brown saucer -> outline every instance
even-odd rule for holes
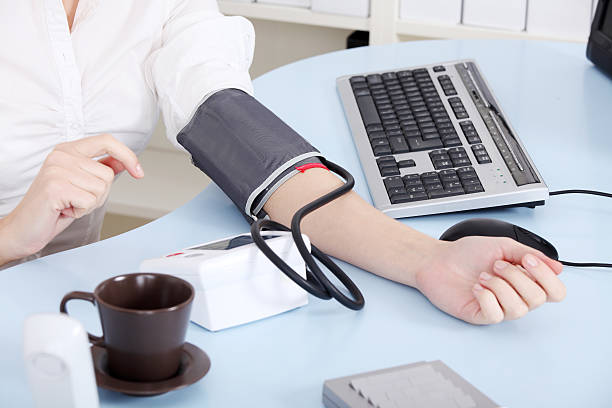
[[[152,382],[139,382],[122,380],[111,376],[107,371],[106,360],[106,348],[99,346],[92,346],[91,348],[97,384],[101,387],[110,390],[134,396],[152,396],[183,388],[196,382],[206,375],[210,368],[211,363],[209,358],[205,352],[196,346],[186,342],[183,348],[183,353],[179,370],[175,376],[165,380]]]

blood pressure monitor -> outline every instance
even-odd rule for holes
[[[308,294],[292,281],[271,262],[254,244],[250,232],[212,242],[197,245],[156,258],[143,261],[139,269],[144,272],[154,272],[170,274],[189,281],[197,290],[191,316],[193,322],[210,330],[215,331],[272,316],[308,304]],[[272,231],[263,231],[262,237],[273,251],[304,278],[306,277],[305,263],[295,245],[290,232]],[[309,248],[310,244],[308,237],[302,235]]]
[[[599,0],[592,25],[591,32],[587,47],[587,56],[592,62],[609,75],[612,76],[612,0]]]

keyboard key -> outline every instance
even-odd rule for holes
[[[373,150],[374,155],[376,156],[387,155],[392,153],[392,152],[389,146],[376,146]]]
[[[425,184],[426,190],[427,192],[435,190],[443,190],[443,187],[442,183],[438,182],[432,182],[434,183]]]
[[[467,157],[465,158],[454,159],[452,160],[454,167],[470,166],[472,164],[469,158]]]
[[[429,198],[427,193],[423,192],[418,192],[420,193],[409,194],[396,196],[392,198],[391,199],[391,203],[394,204],[417,201],[425,200]]]
[[[474,176],[476,177],[472,178],[463,178],[462,177],[461,182],[464,187],[464,188],[470,185],[476,184],[480,184],[480,182],[477,176],[475,174]]]
[[[475,183],[475,184],[468,185],[464,187],[466,193],[469,194],[473,193],[484,192],[484,190],[483,186],[479,183]]]
[[[418,193],[421,192],[425,192],[425,187],[421,185],[422,186],[413,186],[406,188],[406,191],[410,194]]]
[[[389,177],[384,179],[384,183],[387,190],[394,188],[402,188],[404,187],[404,183],[401,177],[397,176],[393,176],[395,177]]]
[[[462,187],[462,186],[461,182],[457,181],[445,182],[442,179],[445,190],[449,190],[458,188]]]
[[[472,167],[463,167],[456,170],[456,171],[458,175],[462,180],[465,178],[471,178],[472,176],[476,176],[476,172],[474,168]]]
[[[443,141],[445,147],[448,147],[461,146],[462,144],[460,140],[461,139],[455,138],[450,138]]]
[[[422,185],[421,177],[417,174],[408,174],[410,175],[403,176],[402,179],[406,187],[409,187],[413,186]]]
[[[398,168],[395,164],[395,166],[392,166],[380,168],[380,173],[383,177],[399,175],[400,173]]]
[[[434,171],[429,171],[426,173],[421,174],[421,178],[425,183],[425,180],[429,179],[433,179],[440,180],[440,178],[436,172]]]
[[[389,143],[386,138],[377,138],[371,141],[371,144],[373,148],[379,146],[389,146]]]
[[[379,124],[374,124],[372,125],[366,126],[366,129],[368,133],[376,131],[380,131],[384,130],[383,126]]]
[[[453,196],[465,194],[465,190],[461,187],[457,187],[459,188],[446,189],[442,190],[437,190],[429,191],[428,194],[431,199],[448,197]]]
[[[389,197],[391,197],[391,198],[398,195],[402,195],[406,194],[406,189],[403,187],[395,187],[397,188],[392,188],[387,190]]]
[[[443,142],[439,139],[435,139],[425,140],[418,138],[409,138],[408,143],[410,150],[415,152],[418,151],[428,150],[435,149],[443,147]]]
[[[415,167],[416,165],[415,161],[411,159],[406,159],[408,160],[401,160],[397,162],[397,166],[400,168],[402,168]]]
[[[412,75],[412,71],[408,70],[403,70],[405,71],[401,71],[397,72],[398,79],[399,78],[411,78],[413,74]]]
[[[377,74],[371,74],[366,77],[367,79],[367,81],[370,86],[374,85],[381,84],[383,83],[381,75]]]
[[[456,175],[456,171],[453,169],[446,169],[448,170],[443,170],[439,172],[439,177],[451,175]]]
[[[436,72],[442,72],[446,70],[444,66],[440,65],[436,66],[434,66],[433,71]]]
[[[453,163],[449,160],[437,160],[433,162],[434,168],[438,170],[443,169],[453,168]]]
[[[387,162],[391,162],[395,163],[396,160],[395,159],[393,156],[384,156],[382,157],[381,157],[376,160],[379,165],[382,163]]]
[[[407,143],[405,138],[402,136],[395,136],[389,138],[389,142],[391,149],[394,154],[405,153],[410,151],[410,149]]]
[[[381,124],[381,120],[379,116],[375,105],[373,100],[371,96],[361,96],[356,98],[357,103],[364,123],[366,126],[371,125]]]
[[[371,95],[369,89],[365,88],[362,88],[354,90],[354,93],[356,97],[362,96],[366,96]]]
[[[476,158],[479,164],[483,164],[492,163],[492,161],[488,155],[484,155],[480,156],[477,156]]]
[[[381,139],[386,140],[387,138],[387,136],[385,132],[379,131],[375,131],[377,132],[370,132],[368,135],[369,140],[372,142],[377,139]]]
[[[398,126],[396,127],[387,129],[385,132],[387,138],[391,139],[391,138],[399,136],[403,138],[403,132],[402,132],[400,127]]]
[[[459,178],[456,173],[457,172],[452,172],[454,173],[448,174],[440,175],[440,178],[443,183],[458,182],[459,182]]]

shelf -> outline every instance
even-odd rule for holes
[[[322,13],[315,12],[305,8],[272,5],[256,3],[245,3],[228,0],[218,0],[219,8],[224,14],[235,15],[240,15],[250,18],[292,23],[348,29],[370,31],[371,43],[380,44],[398,41],[397,35],[405,35],[430,38],[453,39],[485,38],[550,40],[574,42],[586,42],[586,38],[550,36],[499,29],[475,27],[462,25],[447,25],[414,20],[395,19],[395,23],[389,23],[389,19],[397,15],[398,0],[372,0],[372,18],[362,18]]]
[[[230,15],[240,15],[249,18],[301,24],[355,30],[369,30],[370,26],[369,18],[364,18],[313,12],[312,10],[304,8],[253,3],[244,3],[227,0],[219,0],[218,3],[222,13]]]
[[[509,39],[557,40],[555,41],[581,42],[586,42],[586,38],[564,38],[549,36],[538,35],[526,32],[513,31],[489,28],[485,28],[462,25],[447,25],[423,22],[424,21],[398,20],[396,24],[397,35],[409,35],[423,37],[447,39],[445,38],[459,39],[482,38]]]

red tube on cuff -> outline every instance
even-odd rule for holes
[[[295,168],[302,173],[304,173],[306,170],[314,168],[321,168],[329,171],[329,169],[324,165],[320,163],[309,163]]]

